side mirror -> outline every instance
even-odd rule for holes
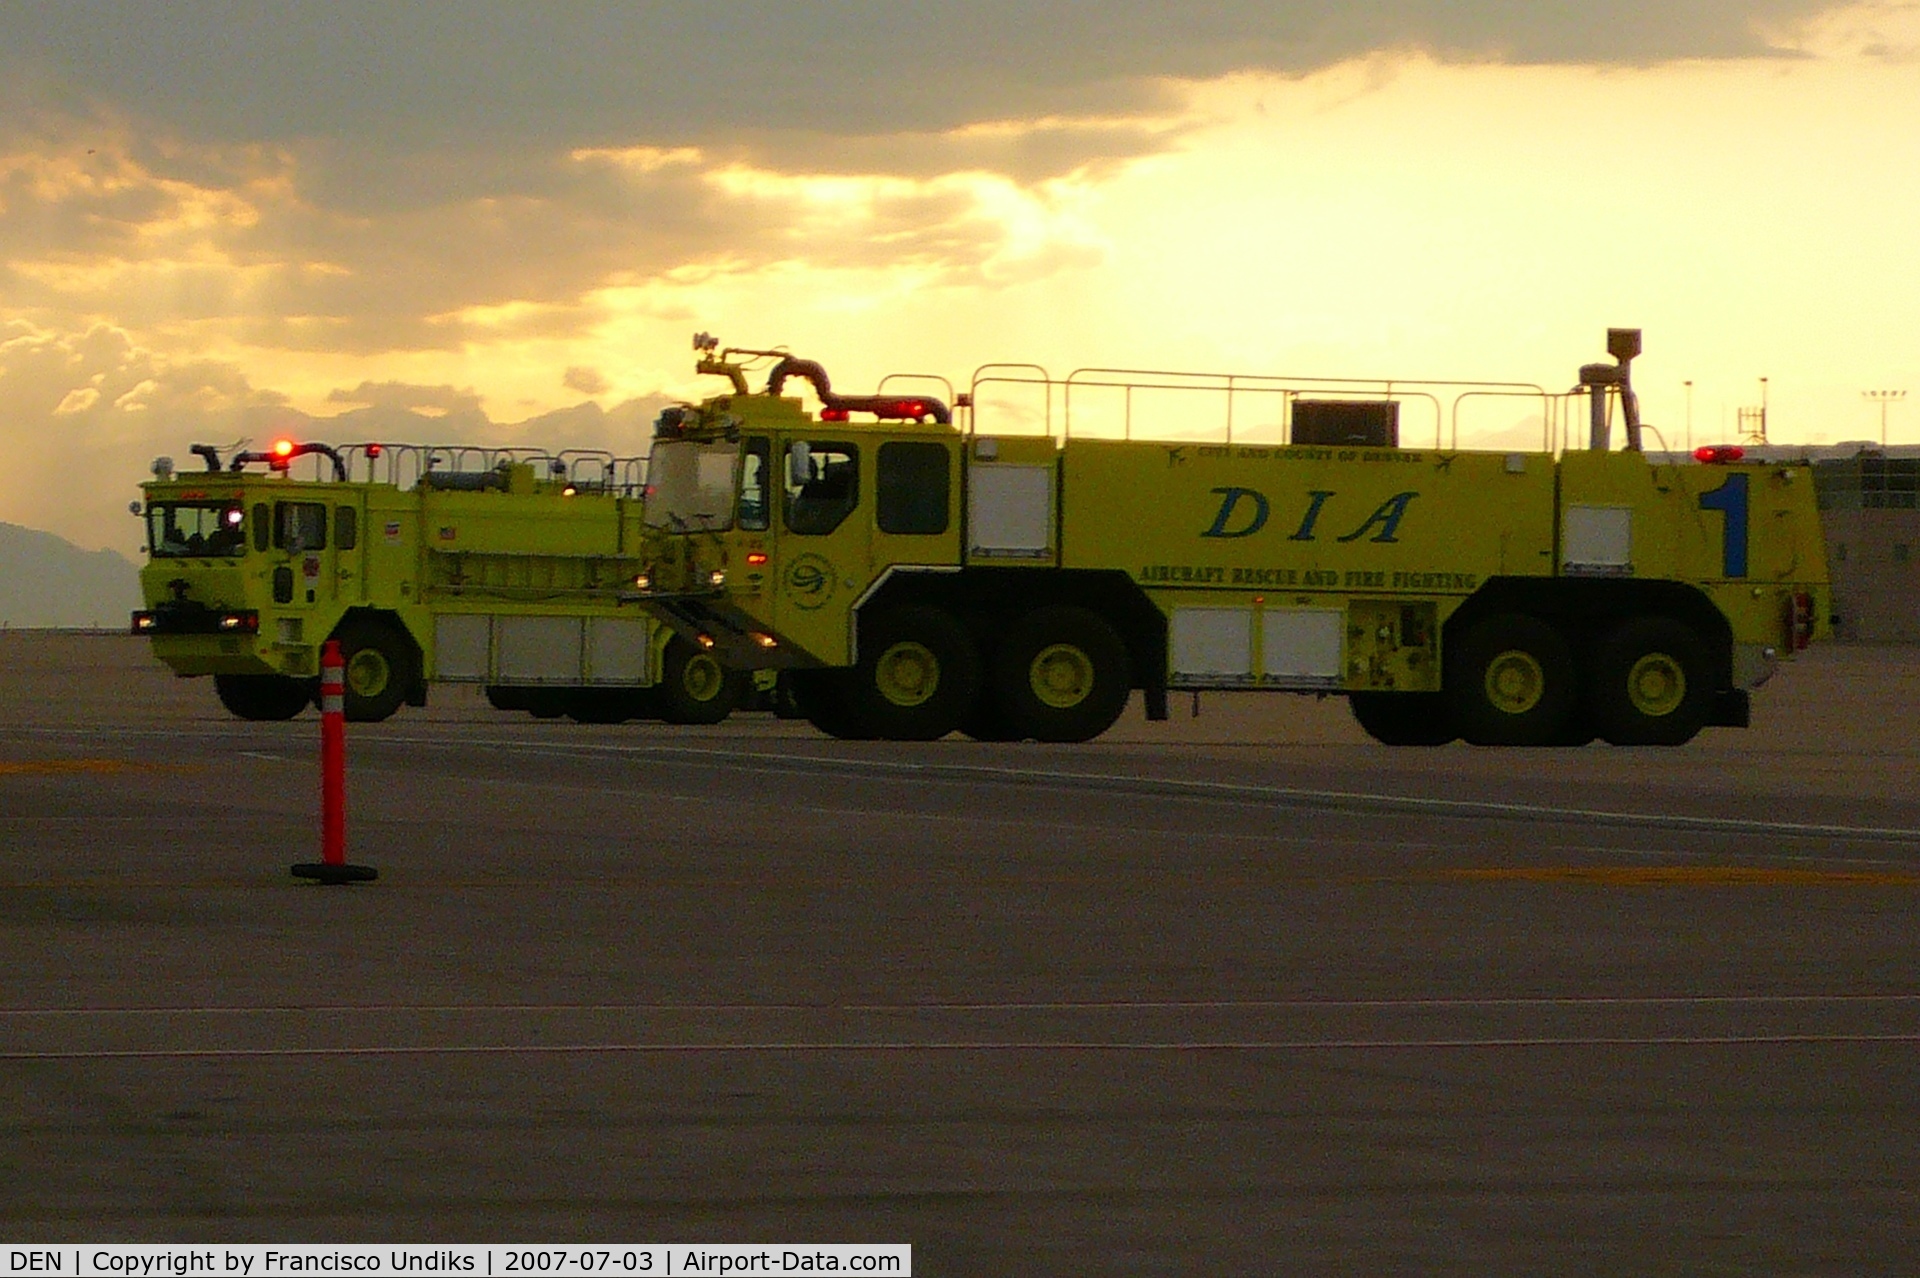
[[[789,485],[795,487],[803,486],[813,478],[809,445],[804,441],[795,441],[789,448]]]
[[[128,506],[129,513],[140,517],[143,513],[143,507],[140,501],[135,500],[130,502]]]

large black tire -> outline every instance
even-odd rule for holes
[[[965,628],[949,613],[933,606],[906,606],[860,619],[859,658],[848,679],[849,710],[857,730],[885,740],[935,740],[956,730],[973,709],[982,688],[982,670],[977,648]]]
[[[776,718],[784,720],[799,720],[807,717],[794,688],[794,671],[781,671],[777,677],[771,700],[771,708]]]
[[[507,685],[488,685],[484,691],[487,701],[494,709],[506,712],[523,712],[529,709],[531,695],[537,690]]]
[[[333,636],[339,643],[345,666],[345,718],[355,722],[377,722],[389,718],[403,703],[416,678],[416,655],[412,642],[390,625],[376,620],[354,619],[343,624]]]
[[[716,724],[726,719],[739,703],[747,676],[723,666],[711,653],[676,633],[669,641],[663,657],[661,679],[655,691],[658,715],[668,723],[683,725]]]
[[[572,706],[572,688],[543,687],[522,689],[518,698],[522,709],[537,719],[555,719],[564,716]]]
[[[1357,722],[1375,740],[1390,746],[1440,746],[1456,740],[1459,734],[1446,696],[1442,693],[1355,692],[1349,695],[1350,708]]]
[[[650,689],[615,687],[580,687],[567,690],[566,715],[576,722],[584,724],[618,724],[634,719],[649,717],[651,706]]]
[[[273,675],[237,675],[219,674],[214,676],[215,689],[220,701],[229,712],[242,719],[257,721],[274,721],[292,719],[313,703],[315,685],[312,680]]]
[[[1445,666],[1446,698],[1461,737],[1475,745],[1545,746],[1567,740],[1579,703],[1575,666],[1567,640],[1552,624],[1532,615],[1511,613],[1492,616],[1477,623],[1447,650]]]
[[[852,672],[844,669],[807,669],[787,672],[795,705],[801,715],[819,731],[835,738],[849,740],[871,740],[875,733],[855,714]]]
[[[995,711],[1011,739],[1030,738],[1046,742],[1080,742],[1099,736],[1117,719],[1126,706],[1131,690],[1131,670],[1124,642],[1112,626],[1095,612],[1069,604],[1038,608],[1016,621],[998,643],[990,682]]]
[[[1707,722],[1712,700],[1707,645],[1695,629],[1669,617],[1643,617],[1622,622],[1604,635],[1595,649],[1588,685],[1588,708],[1601,736],[1614,745],[1680,745],[1692,739]]]

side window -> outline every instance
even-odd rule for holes
[[[881,531],[892,534],[927,535],[945,533],[949,522],[950,456],[947,445],[938,442],[896,441],[882,444],[877,452],[877,520]]]
[[[769,490],[770,440],[765,437],[749,437],[746,441],[742,462],[738,511],[738,528],[749,531],[766,531],[770,524]]]
[[[295,502],[279,502],[276,509],[275,545],[280,549],[295,553],[325,548],[327,532],[326,506],[321,503]]]
[[[856,447],[850,443],[826,441],[796,441],[789,447],[785,476],[785,517],[787,529],[801,535],[823,535],[833,532],[857,506],[859,489]]]
[[[254,505],[252,516],[253,528],[253,543],[256,551],[264,552],[270,548],[272,534],[272,524],[269,507],[265,503]]]
[[[350,506],[340,506],[335,510],[335,546],[341,550],[353,550],[357,544],[357,510]]]

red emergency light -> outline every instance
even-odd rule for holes
[[[1705,464],[1723,464],[1739,462],[1744,458],[1744,449],[1737,445],[1726,445],[1704,445],[1695,449],[1693,455],[1696,461]]]

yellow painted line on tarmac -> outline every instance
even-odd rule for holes
[[[1440,878],[1482,882],[1560,883],[1620,887],[1825,886],[1920,887],[1920,872],[1849,870],[1827,870],[1746,866],[1564,866],[1556,867],[1498,867],[1440,871]]]
[[[153,765],[143,765],[123,760],[109,759],[83,759],[0,760],[0,775],[25,775],[104,774],[149,769]]]

